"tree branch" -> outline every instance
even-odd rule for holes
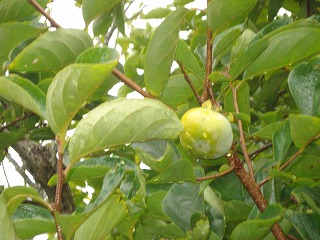
[[[14,121],[11,122],[6,125],[0,127],[0,132],[4,131],[4,129],[6,129],[10,127],[10,126],[14,126],[15,125],[19,122],[35,115],[34,113],[28,112],[26,113],[22,116],[17,117]]]
[[[238,127],[239,127],[240,141],[241,146],[246,163],[248,167],[249,173],[253,181],[254,179],[254,173],[251,160],[248,153],[246,146],[245,138],[244,136],[242,122],[241,120],[237,119]],[[237,113],[239,113],[239,108],[237,100],[237,88],[230,84],[233,94],[233,101],[236,112]]]
[[[57,28],[61,28],[61,26],[46,12],[45,11],[35,0],[28,0],[31,5],[35,8],[50,22],[51,26]]]
[[[230,164],[233,168],[235,173],[255,203],[260,211],[262,212],[267,208],[268,204],[266,200],[262,194],[260,188],[251,176],[244,170],[244,166],[243,165],[238,157],[236,152],[234,152],[234,154],[230,156],[227,156],[228,161],[229,159]],[[272,227],[271,231],[272,231],[276,239],[281,240],[285,240],[286,238],[284,234],[282,229],[278,223],[275,223]]]
[[[117,78],[128,86],[130,87],[139,93],[143,96],[149,98],[155,98],[151,94],[143,90],[143,88],[137,84],[132,80],[125,75],[117,69],[115,69],[114,68],[113,73]]]
[[[201,96],[198,93],[191,81],[191,80],[187,74],[185,70],[183,65],[179,62],[177,62],[179,66],[180,67],[185,79],[189,85],[192,91],[196,97],[200,105],[202,104],[201,100]]]

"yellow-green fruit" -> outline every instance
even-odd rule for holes
[[[192,154],[197,157],[208,159],[213,159],[218,158],[226,154],[230,148],[232,144],[233,140],[233,135],[231,125],[227,118],[222,114],[207,108],[197,107],[189,110],[182,116],[181,120],[184,130],[180,136],[180,141],[183,147]]]

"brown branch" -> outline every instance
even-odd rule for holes
[[[245,170],[243,165],[238,157],[236,151],[232,156],[226,156],[234,170],[234,172],[237,176],[242,184],[248,192],[251,197],[256,205],[257,205],[258,209],[262,212],[266,209],[268,205],[267,201],[262,194],[259,186],[254,180]],[[271,230],[276,239],[281,240],[285,240],[286,238],[281,227],[278,223],[276,223],[272,226]]]
[[[28,0],[31,5],[35,8],[50,22],[51,26],[57,28],[61,28],[61,26],[46,12],[45,11],[35,0]]]
[[[240,139],[240,143],[243,153],[246,163],[248,167],[249,173],[252,179],[253,181],[254,179],[254,173],[251,160],[248,153],[246,146],[246,144],[243,130],[242,121],[238,119],[237,120],[237,121],[239,129]],[[236,88],[231,84],[230,84],[233,94],[233,101],[236,112],[237,113],[239,113],[239,108],[237,100],[237,88]]]
[[[272,143],[269,143],[264,146],[260,148],[249,154],[249,156],[251,159],[251,160],[260,154],[260,153],[269,148],[272,146]]]
[[[231,167],[225,171],[216,174],[203,177],[198,177],[197,176],[196,181],[202,181],[216,178],[221,177],[230,173],[235,170],[233,169],[235,168]]]
[[[279,170],[283,170],[293,162],[300,154],[304,152],[305,148],[314,141],[320,138],[320,133],[319,133],[313,137],[306,142],[305,145],[300,148],[290,159],[277,169]],[[261,186],[268,182],[272,179],[269,175],[268,177],[261,181],[258,185]]]
[[[117,69],[115,69],[114,68],[113,73],[117,78],[128,86],[135,90],[135,91],[139,93],[143,96],[149,98],[155,98],[151,94],[143,90],[143,88],[137,84],[132,80],[129,78],[124,74]]]
[[[0,132],[1,132],[5,129],[15,125],[20,121],[24,120],[35,115],[34,113],[29,112],[27,113],[26,113],[22,116],[18,117],[13,121],[4,126],[1,126],[0,128]]]
[[[179,66],[180,67],[185,79],[189,85],[192,91],[196,97],[200,105],[202,104],[201,100],[201,96],[198,93],[186,72],[184,66],[179,62],[177,62]]]

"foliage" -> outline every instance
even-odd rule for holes
[[[206,9],[189,8],[190,0],[174,0],[170,5],[147,12],[139,11],[129,19],[126,15],[133,1],[82,0],[76,3],[82,6],[83,17],[87,27],[83,30],[51,28],[40,22],[40,14],[33,5],[35,1],[15,0],[1,0],[0,5],[0,61],[2,66],[0,74],[0,162],[7,156],[9,147],[16,148],[21,141],[29,140],[49,149],[53,144],[58,148],[57,174],[48,176],[49,182],[41,188],[57,186],[56,202],[53,206],[29,184],[25,186],[0,188],[0,233],[7,239],[30,238],[43,233],[53,235],[57,232],[58,239],[102,239],[267,239],[281,238],[275,231],[275,226],[294,239],[320,239],[320,205],[320,27],[320,1],[234,0],[216,0],[209,3]],[[233,146],[227,155],[214,160],[196,158],[183,149],[178,139],[183,129],[179,119],[188,109],[198,106],[207,99],[211,100],[222,113],[232,120]],[[62,181],[68,184],[74,204],[72,213],[60,211]],[[147,24],[145,28],[134,28],[134,19],[161,19],[162,23],[154,28]],[[120,81],[124,82],[116,96],[110,95],[110,91]],[[276,16],[281,7],[291,12],[291,16]],[[127,96],[134,91],[142,95],[144,99],[132,99]],[[27,168],[35,167],[38,158],[28,159]],[[110,48],[109,39],[117,33],[114,48]],[[242,173],[249,175],[252,170],[254,180],[241,178]],[[82,191],[85,187],[95,189],[92,195]],[[255,189],[261,189],[262,196],[251,194]],[[41,7],[46,8],[48,1],[38,1]],[[87,34],[92,25],[94,37]]]

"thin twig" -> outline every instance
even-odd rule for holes
[[[248,153],[245,140],[242,123],[243,122],[239,119],[237,119],[238,127],[239,125],[240,142],[243,153],[247,165],[248,167],[250,177],[251,175],[252,180],[254,180],[254,173],[251,160]],[[237,100],[237,88],[230,84],[233,94],[233,101],[236,112],[237,113],[239,113],[239,108]]]
[[[61,26],[46,12],[45,11],[35,0],[28,0],[30,4],[36,8],[50,23],[52,27],[59,28],[61,28]]]
[[[225,171],[216,174],[203,177],[198,177],[197,176],[196,181],[202,181],[216,178],[221,177],[230,173],[235,169],[232,167],[231,167]]]
[[[251,160],[260,154],[260,153],[269,148],[272,146],[272,143],[269,143],[264,146],[260,148],[249,154],[249,156],[251,159]]]
[[[7,182],[8,187],[10,187],[10,183],[9,183],[8,179],[5,168],[4,167],[3,163],[1,163],[3,170],[5,178]]]
[[[200,105],[202,104],[201,99],[201,97],[195,88],[192,82],[191,81],[191,80],[187,74],[183,65],[179,62],[178,63],[179,67],[180,67],[185,79],[189,85],[192,91],[196,97]]]
[[[135,90],[135,91],[139,93],[143,96],[149,98],[155,98],[151,94],[143,90],[143,88],[137,84],[132,80],[129,78],[124,74],[117,69],[115,69],[114,68],[113,73],[117,78],[128,86]]]
[[[5,129],[11,127],[9,126],[14,126],[16,124],[20,121],[24,120],[35,115],[34,113],[28,112],[30,113],[26,113],[22,116],[18,117],[13,121],[9,123],[6,125],[0,127],[0,132],[1,132]]]
[[[305,148],[311,143],[316,140],[320,138],[320,133],[319,133],[313,137],[306,142],[305,145],[300,148],[290,159],[277,169],[279,170],[283,170],[293,162],[300,154],[304,152]],[[271,180],[272,178],[269,176],[263,180],[258,184],[260,187]]]
[[[34,187],[35,185],[36,184],[32,181],[30,179],[25,173],[22,169],[12,157],[8,152],[6,155],[6,157],[9,161],[14,166],[16,171],[20,174],[27,184],[29,184],[29,185]]]

